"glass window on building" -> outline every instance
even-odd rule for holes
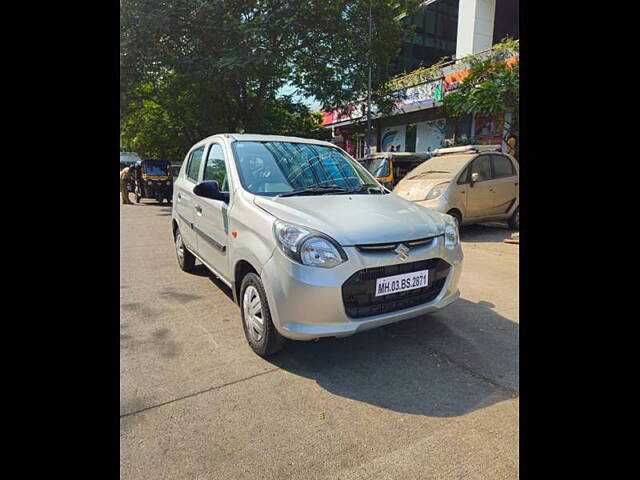
[[[415,26],[415,34],[412,38],[408,38],[404,41],[401,52],[394,69],[397,74],[414,70],[421,66],[429,66],[435,63],[443,57],[455,55],[457,34],[458,4],[459,0],[440,0],[417,10],[415,14],[406,17],[403,21]]]
[[[519,0],[496,0],[495,10],[494,27],[493,44],[499,43],[507,36],[515,39],[519,39]]]

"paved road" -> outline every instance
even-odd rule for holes
[[[194,274],[183,273],[176,264],[170,230],[170,206],[144,203],[121,207],[121,312],[120,322],[121,360],[121,479],[129,479],[408,479],[518,479],[518,342],[518,246],[501,243],[511,232],[502,228],[479,226],[462,228],[465,267],[461,280],[461,299],[440,313],[416,318],[342,339],[327,339],[312,343],[291,342],[283,352],[268,361],[257,356],[246,345],[238,309],[232,301],[230,291],[200,266]]]

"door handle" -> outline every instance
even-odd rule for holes
[[[195,205],[194,207],[196,212],[198,215],[202,215],[202,209],[200,205]]]
[[[514,182],[514,185],[517,186],[518,186],[519,182]]]
[[[180,201],[182,200],[182,197],[180,193],[178,193],[177,196],[177,200]]]

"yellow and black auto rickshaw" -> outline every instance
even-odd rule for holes
[[[370,154],[358,160],[376,179],[380,183],[390,190],[411,170],[431,157],[431,153],[395,152],[379,152]]]
[[[143,198],[155,199],[158,203],[162,203],[165,198],[169,204],[172,200],[173,188],[173,180],[170,166],[170,162],[156,159],[146,159],[136,162],[135,167],[135,199],[137,204]]]

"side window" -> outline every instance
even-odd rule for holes
[[[471,167],[471,165],[470,165],[465,168],[463,172],[456,183],[460,185],[469,183],[469,179]]]
[[[499,155],[492,155],[493,160],[493,164],[494,174],[495,178],[511,177],[516,175],[515,168],[512,163],[511,160],[506,157]]]
[[[203,181],[208,181],[213,180],[217,181],[221,192],[228,192],[228,183],[227,174],[223,151],[221,145],[215,143],[210,146],[208,157],[205,166]]]
[[[483,155],[476,158],[473,162],[471,166],[471,175],[478,172],[479,176],[478,181],[483,181],[488,180],[492,178],[491,170],[490,157],[489,155]]]
[[[194,182],[197,182],[200,167],[204,150],[204,146],[193,151],[187,167],[186,176]]]

